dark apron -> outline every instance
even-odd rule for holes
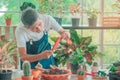
[[[49,42],[48,41],[48,34],[46,33],[45,32],[43,36],[40,40],[36,41],[32,41],[32,44],[30,44],[30,41],[26,42],[27,55],[28,54],[33,55],[38,54],[46,50],[51,50],[51,46]],[[46,59],[39,60],[39,61],[31,62],[31,69],[34,69],[35,67],[38,63],[39,62],[41,65],[42,63],[43,68],[48,69],[50,68],[50,65],[55,65],[55,61],[53,55],[51,55],[50,58]]]

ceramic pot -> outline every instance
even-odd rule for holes
[[[37,78],[40,77],[41,73],[41,71],[36,69],[32,70],[32,72],[33,78]]]
[[[22,80],[33,80],[33,76],[22,76]]]

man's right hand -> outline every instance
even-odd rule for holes
[[[44,52],[40,53],[41,57],[44,58],[49,58],[53,52],[52,50],[45,50]]]

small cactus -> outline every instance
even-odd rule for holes
[[[22,65],[22,69],[23,69],[24,76],[31,76],[31,66],[29,61],[24,61]]]

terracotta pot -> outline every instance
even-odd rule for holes
[[[41,71],[36,69],[32,70],[32,72],[33,78],[37,78],[41,75]]]
[[[33,80],[33,76],[22,76],[22,80]]]
[[[6,23],[6,26],[10,26],[11,24],[11,19],[5,19]]]
[[[85,80],[85,75],[78,75],[77,78],[78,76],[78,80]]]
[[[64,70],[68,73],[64,74],[48,74],[42,73],[42,78],[46,80],[67,80],[69,75],[71,75],[71,72],[66,70]]]
[[[35,78],[32,80],[41,80],[41,78]]]

